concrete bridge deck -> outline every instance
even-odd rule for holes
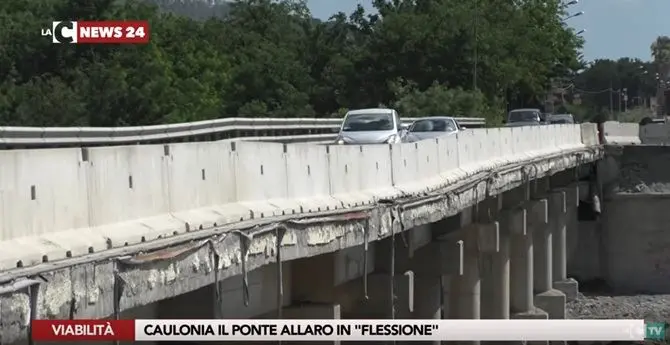
[[[0,151],[0,283],[0,330],[3,344],[23,339],[31,318],[85,318],[149,316],[160,318],[228,317],[239,318],[274,316],[279,310],[284,317],[442,317],[519,317],[564,317],[565,292],[572,293],[576,287],[565,276],[565,226],[574,218],[578,195],[576,187],[581,168],[603,157],[595,124],[469,130],[455,136],[409,144],[368,146],[329,146],[243,142],[224,142],[66,149]],[[390,296],[406,295],[402,302],[391,303]],[[558,233],[555,251],[550,234]]]

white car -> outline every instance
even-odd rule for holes
[[[456,134],[463,129],[453,117],[430,117],[416,120],[412,124],[403,138],[403,142],[414,142],[427,139],[434,138],[446,135]]]
[[[400,142],[405,130],[397,111],[392,109],[372,108],[370,109],[350,110],[345,116],[339,133],[335,142],[337,144],[392,144]]]

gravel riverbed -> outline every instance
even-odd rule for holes
[[[579,298],[573,301],[569,301],[566,307],[569,318],[580,319],[643,319],[649,322],[670,322],[670,295],[614,295],[592,294],[586,295],[580,294]]]
[[[568,302],[566,306],[567,317],[573,319],[643,319],[648,322],[666,322],[670,323],[670,295],[619,295],[597,294],[580,294],[576,300]],[[641,344],[638,342],[603,342],[599,344]],[[648,344],[670,344],[668,340],[663,342],[645,342]]]

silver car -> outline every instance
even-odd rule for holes
[[[387,144],[399,143],[405,131],[398,113],[392,109],[386,109],[374,108],[372,109],[363,109],[350,111],[346,114],[340,131],[336,140],[336,144],[378,144],[389,143]]]
[[[515,109],[509,112],[506,127],[529,126],[542,125],[541,113],[539,109],[526,108],[524,109]]]
[[[573,124],[575,123],[573,115],[569,114],[553,114],[555,115],[550,115],[548,119],[550,124]]]
[[[416,120],[409,128],[409,130],[403,138],[403,142],[413,142],[457,133],[462,129],[453,117],[431,117]]]

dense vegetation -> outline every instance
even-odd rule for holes
[[[164,9],[188,14],[191,18],[160,10],[144,2],[105,0],[13,0],[0,3],[0,125],[48,126],[67,125],[114,126],[189,121],[231,116],[278,116],[282,117],[335,116],[345,108],[371,107],[381,105],[397,107],[404,116],[439,114],[488,117],[495,120],[509,107],[542,105],[553,78],[574,76],[574,72],[583,67],[578,54],[582,41],[561,20],[565,15],[565,6],[558,0],[536,1],[464,0],[374,0],[378,14],[368,15],[361,8],[348,15],[339,12],[325,22],[313,19],[303,1],[244,0],[235,2],[223,8],[212,8],[213,19],[183,2],[158,1]],[[145,46],[53,45],[48,38],[38,36],[41,29],[60,19],[149,19],[152,27],[151,43]]]
[[[603,59],[592,62],[582,71],[570,79],[565,79],[559,88],[564,90],[567,106],[567,111],[574,113],[581,119],[587,120],[596,117],[636,121],[640,118],[632,118],[626,115],[635,115],[641,117],[654,115],[651,110],[652,99],[658,102],[658,113],[667,114],[669,110],[667,106],[662,106],[668,101],[664,100],[662,90],[670,88],[670,37],[660,36],[650,45],[653,61],[647,62],[636,59],[624,58],[616,60]],[[631,113],[625,110],[638,110]]]

